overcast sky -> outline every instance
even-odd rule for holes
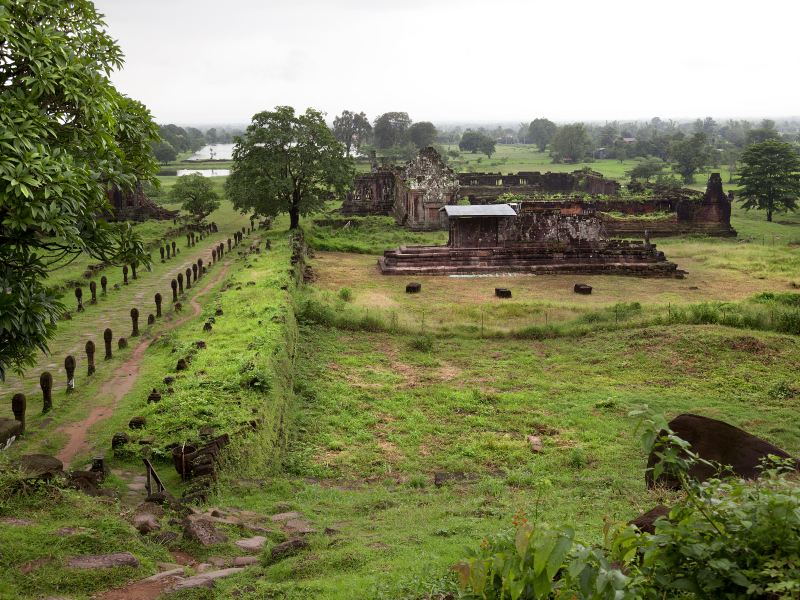
[[[413,120],[492,122],[517,122],[543,116],[559,121],[661,118],[800,116],[800,78],[798,74],[800,0],[672,0],[661,2],[650,0],[287,0],[94,0],[126,56],[126,65],[113,79],[121,91],[147,104],[159,122],[190,124],[246,123],[254,113],[277,105],[312,106],[332,116],[344,109],[366,112],[371,119],[386,111],[407,111]]]

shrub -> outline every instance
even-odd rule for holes
[[[338,293],[338,297],[342,300],[346,302],[350,302],[353,297],[353,293],[351,289],[346,287],[342,287]]]
[[[411,338],[410,345],[412,349],[422,352],[431,352],[433,349],[433,337],[428,334],[422,334]]]

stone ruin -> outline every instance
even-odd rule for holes
[[[378,263],[381,273],[387,275],[440,275],[519,272],[549,274],[562,273],[633,275],[682,278],[685,274],[649,241],[610,240],[606,238],[604,222],[596,212],[589,208],[579,211],[566,210],[555,203],[548,205],[531,202],[514,206],[507,204],[468,206],[447,205],[441,210],[446,213],[449,226],[449,240],[447,246],[411,246],[385,251]]]
[[[421,150],[417,157],[402,167],[392,167],[376,168],[372,173],[360,176],[356,179],[353,189],[346,198],[342,207],[342,215],[393,215],[398,224],[413,230],[432,230],[441,229],[446,225],[440,210],[444,205],[456,203],[458,196],[459,183],[456,174],[446,166],[438,152],[432,146]]]
[[[730,222],[732,196],[724,193],[720,176],[717,172],[710,176],[705,194],[689,189],[676,189],[651,185],[628,185],[630,193],[642,193],[642,198],[630,199],[621,194],[621,184],[588,169],[565,173],[520,172],[511,174],[491,173],[453,173],[433,148],[426,148],[404,167],[374,166],[372,173],[361,175],[355,179],[353,189],[344,200],[341,212],[344,216],[393,215],[398,224],[414,230],[447,229],[447,222],[440,210],[443,206],[465,200],[474,205],[494,204],[503,201],[501,197],[508,194],[553,207],[580,212],[590,208],[600,215],[609,236],[642,237],[646,229],[652,237],[691,233],[698,233],[716,236],[736,236]],[[662,219],[638,218],[659,213],[665,214]]]
[[[115,186],[108,190],[108,199],[111,206],[111,212],[108,216],[110,220],[123,221],[143,221],[149,219],[167,220],[174,219],[178,216],[178,211],[171,211],[157,205],[145,194],[141,183],[137,183],[133,191],[126,192]]]

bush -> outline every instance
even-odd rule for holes
[[[411,338],[410,345],[412,349],[422,352],[431,352],[433,349],[433,337],[428,334],[422,334]]]
[[[350,302],[353,297],[353,293],[350,288],[344,287],[339,290],[338,295],[340,299],[346,302]]]

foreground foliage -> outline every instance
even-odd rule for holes
[[[574,532],[570,527],[554,528],[522,518],[515,532],[507,532],[484,541],[479,550],[457,566],[462,587],[477,598],[492,599],[586,598],[660,598],[682,596],[689,598],[796,598],[800,590],[800,487],[788,464],[775,463],[767,467],[759,482],[713,479],[701,484],[688,478],[689,466],[703,460],[691,451],[688,444],[671,432],[665,420],[646,411],[634,411],[645,423],[642,441],[648,451],[656,448],[661,460],[654,468],[655,478],[666,468],[679,477],[686,494],[670,511],[668,518],[656,521],[655,535],[644,533],[629,525],[607,536],[605,547],[577,543]]]
[[[145,262],[142,243],[127,225],[111,225],[98,218],[108,209],[107,190],[111,185],[130,190],[138,180],[148,179],[157,169],[149,146],[159,135],[148,110],[141,104],[119,94],[109,81],[110,72],[122,66],[122,55],[91,2],[83,0],[73,2],[9,0],[0,5],[0,157],[0,312],[0,381],[9,367],[17,370],[32,365],[36,351],[47,349],[47,340],[52,337],[61,306],[45,288],[48,266],[65,258],[83,253],[105,262]]]

